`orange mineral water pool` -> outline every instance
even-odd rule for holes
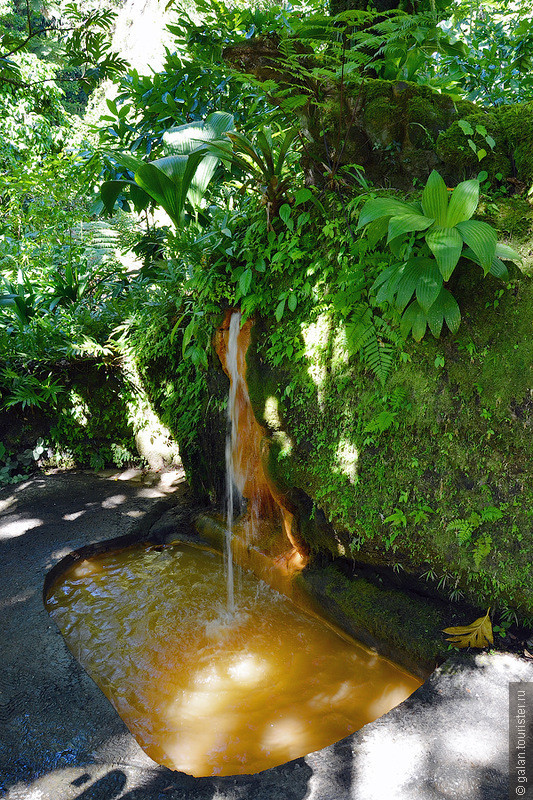
[[[314,617],[303,612],[250,573],[238,571],[234,616],[226,611],[226,588],[222,557],[206,548],[180,543],[160,549],[144,545],[104,554],[77,563],[55,584],[47,600],[47,609],[65,636],[69,648],[101,688],[149,756],[162,765],[197,776],[256,773],[329,745],[390,710],[418,688],[420,681]]]

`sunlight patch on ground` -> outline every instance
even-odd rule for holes
[[[122,504],[126,502],[127,497],[123,494],[118,494],[107,498],[103,500],[101,504],[102,508],[110,509],[115,508]]]
[[[76,520],[84,514],[87,512],[84,510],[80,510],[82,511],[74,512],[69,514],[65,514],[62,518],[63,520],[68,521],[74,521]]]
[[[409,783],[414,775],[418,773],[425,757],[426,747],[418,735],[401,733],[397,737],[391,736],[390,727],[386,733],[384,729],[374,730],[367,736],[359,753],[357,780],[361,793],[368,800],[381,800],[395,797],[399,788]]]
[[[17,498],[13,495],[11,495],[11,496],[2,501],[0,501],[0,513],[2,513],[8,509],[15,503],[17,502]]]
[[[0,532],[0,539],[6,539],[15,538],[24,534],[30,530],[43,525],[42,520],[34,518],[36,519],[26,519],[18,520],[4,524]]]

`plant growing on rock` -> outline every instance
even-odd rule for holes
[[[508,280],[508,272],[503,260],[514,261],[520,260],[518,254],[508,246],[497,241],[496,231],[487,223],[471,219],[479,203],[479,180],[468,180],[460,183],[448,198],[448,190],[442,176],[435,169],[429,177],[419,202],[410,203],[389,197],[371,198],[362,208],[357,229],[365,228],[368,241],[374,245],[386,235],[387,243],[398,261],[380,273],[373,286],[377,302],[393,304],[401,314],[400,331],[405,338],[411,333],[417,342],[425,335],[428,326],[435,337],[439,338],[444,320],[451,332],[456,332],[460,324],[461,316],[457,301],[446,287],[461,258],[467,258],[481,266],[484,275],[491,274],[503,280]]]

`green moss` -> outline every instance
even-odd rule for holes
[[[321,603],[345,629],[370,646],[375,646],[383,654],[424,676],[433,670],[438,662],[446,657],[448,649],[441,630],[451,623],[442,605],[400,590],[378,585],[359,575],[346,576],[333,564],[324,569],[305,571],[299,581],[308,586]]]
[[[491,180],[495,181],[495,175],[501,175],[501,180],[513,175],[513,165],[505,133],[495,112],[481,112],[477,111],[461,117],[475,129],[477,124],[483,125],[487,132],[496,142],[494,150],[490,148],[483,135],[476,132],[471,136],[466,136],[456,120],[448,129],[443,131],[438,137],[436,147],[438,157],[453,170],[453,174],[468,178],[477,175],[481,169],[487,171]],[[477,153],[485,149],[486,155],[480,162]],[[469,138],[473,141],[476,147],[476,152],[469,146]]]
[[[269,392],[277,391],[284,434],[293,442],[290,458],[281,448],[272,448],[270,469],[277,481],[305,492],[324,513],[332,528],[305,532],[312,549],[351,553],[360,561],[403,569],[415,575],[426,571],[428,564],[440,575],[448,592],[482,605],[510,605],[526,616],[533,614],[533,579],[529,567],[533,541],[530,510],[533,506],[533,488],[531,480],[533,409],[533,283],[527,277],[516,278],[507,289],[493,278],[482,280],[479,267],[460,270],[453,289],[462,309],[463,321],[459,334],[436,340],[429,338],[408,347],[409,360],[392,375],[384,394],[360,365],[338,356],[339,341],[332,324],[315,327],[316,345],[307,364],[309,371],[299,368],[279,373],[277,389],[274,370],[266,382]],[[287,383],[296,388],[284,396]],[[258,352],[266,344],[258,339]]]
[[[530,186],[533,181],[533,156],[531,150],[531,143],[533,139],[533,103],[526,103],[510,106],[502,106],[497,109],[498,120],[505,134],[509,150],[512,154],[516,168],[516,176]]]

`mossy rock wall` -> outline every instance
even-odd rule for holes
[[[297,45],[295,49],[306,68],[301,72],[289,66],[278,37],[268,35],[252,38],[226,48],[222,56],[233,67],[269,85],[269,99],[286,111],[291,95],[309,98],[297,104],[294,110],[307,143],[302,164],[308,182],[318,186],[335,184],[339,177],[345,182],[344,166],[356,164],[364,168],[366,176],[377,185],[412,190],[414,180],[424,181],[433,169],[438,169],[451,185],[464,178],[474,177],[482,170],[486,170],[491,180],[515,181],[529,186],[533,181],[533,159],[531,153],[533,138],[533,103],[484,108],[463,100],[455,101],[447,94],[434,92],[427,86],[400,80],[367,79],[339,85],[323,82],[310,83],[307,74],[312,56],[308,48]],[[459,120],[468,121],[474,132],[472,136],[466,135],[458,124]],[[480,159],[478,154],[483,150],[487,153]],[[480,124],[485,133],[475,130]]]
[[[93,356],[67,359],[46,364],[44,371],[40,364],[26,365],[34,377],[42,377],[44,382],[49,374],[62,387],[55,404],[29,405],[25,408],[18,404],[12,408],[4,409],[0,417],[0,441],[8,452],[3,460],[14,461],[11,472],[17,473],[17,465],[27,468],[36,465],[23,454],[34,449],[41,439],[47,447],[37,459],[40,464],[73,468],[90,467],[99,469],[112,465],[122,465],[137,457],[133,425],[128,405],[128,396],[134,391],[120,364]]]
[[[445,597],[462,597],[473,604],[515,608],[525,617],[533,617],[533,575],[530,567],[533,543],[533,284],[527,276],[517,278],[504,290],[491,278],[481,283],[474,272],[465,272],[453,289],[462,306],[463,320],[459,334],[408,346],[403,363],[391,377],[385,391],[348,355],[344,330],[326,313],[304,331],[307,359],[298,367],[288,362],[283,369],[268,368],[264,355],[269,342],[269,325],[258,326],[248,358],[250,394],[257,417],[268,429],[274,445],[270,450],[270,470],[275,479],[306,494],[329,523],[305,531],[314,552],[324,551],[420,577]]]
[[[151,326],[137,333],[135,349],[138,367],[150,401],[163,424],[168,428],[179,444],[180,456],[194,494],[201,501],[219,504],[225,493],[225,439],[227,426],[225,406],[229,383],[213,350],[208,370],[197,370],[191,360],[182,359],[182,340],[180,332],[173,338],[172,331],[175,320],[170,316],[155,320]]]

